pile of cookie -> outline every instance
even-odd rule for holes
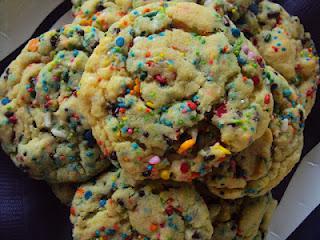
[[[300,159],[303,143],[304,123],[314,104],[319,74],[318,57],[310,35],[306,33],[298,18],[290,16],[280,5],[269,1],[237,0],[175,1],[131,0],[73,0],[74,23],[49,32],[29,41],[18,57],[13,61],[2,75],[0,83],[0,137],[3,149],[17,166],[34,178],[47,181],[64,204],[71,204],[70,215],[75,240],[100,240],[123,239],[166,240],[199,239],[203,240],[264,239],[276,202],[269,192],[282,181]]]

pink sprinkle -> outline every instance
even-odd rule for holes
[[[167,79],[159,74],[157,74],[156,76],[155,74],[155,79],[161,84],[167,84]]]
[[[183,109],[182,112],[183,113],[187,113],[187,109]]]
[[[242,48],[242,49],[246,55],[247,53],[248,55],[249,49],[247,45],[246,45],[245,44]]]
[[[254,52],[250,51],[248,54],[248,58],[251,60],[255,59],[256,54]]]
[[[132,128],[128,128],[128,131],[127,129],[128,134],[132,134],[133,133],[133,129]]]
[[[161,159],[159,159],[161,158],[157,156],[153,156],[149,161],[149,164],[154,165],[159,163]]]

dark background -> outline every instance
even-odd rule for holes
[[[1,150],[0,155],[0,240],[71,240],[71,225],[69,221],[69,209],[65,207],[55,198],[50,189],[44,182],[32,180],[18,170],[6,155]],[[318,51],[320,48],[320,0],[283,0],[278,2],[282,4],[291,14],[299,16],[307,31],[310,31],[316,43]],[[287,240],[315,240],[320,239],[320,205],[300,226]],[[319,103],[320,105],[320,96],[318,93],[317,103],[306,123],[305,136],[305,144],[303,155],[310,151],[320,140],[320,131],[317,127],[320,116]],[[72,7],[70,1],[65,1],[54,10],[39,26],[33,34],[34,37],[46,31],[66,12]],[[273,192],[276,199],[280,200],[293,174],[293,171]],[[21,50],[22,46],[0,62],[0,73],[2,73],[6,67],[17,55]]]

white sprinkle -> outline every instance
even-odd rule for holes
[[[282,120],[281,126],[281,130],[284,132],[286,132],[288,129],[289,122],[288,119],[283,119],[285,120]]]
[[[52,124],[51,117],[51,113],[49,112],[47,112],[44,117],[44,123],[47,128],[50,128]]]
[[[205,0],[204,5],[206,6],[210,5],[213,1],[214,0]]]
[[[51,130],[51,132],[54,136],[62,138],[66,138],[67,137],[67,133],[66,135],[65,131],[56,129],[57,128],[55,128]]]
[[[242,99],[241,101],[240,99],[240,103],[243,104],[245,103],[245,100]]]

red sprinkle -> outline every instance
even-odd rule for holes
[[[197,107],[198,106],[194,103],[190,101],[191,102],[187,102],[188,107],[192,110],[195,110]]]
[[[180,171],[184,174],[188,172],[190,168],[188,164],[189,163],[183,162],[180,166]]]
[[[75,216],[76,212],[74,207],[71,207],[70,210],[70,214],[74,216]]]
[[[314,89],[312,88],[308,90],[307,91],[306,95],[309,97],[313,97],[314,93]]]
[[[159,74],[157,74],[157,76],[156,74],[154,78],[161,84],[167,84],[167,79]]]
[[[16,124],[17,122],[17,118],[14,116],[12,116],[9,118],[9,122],[13,124]]]
[[[168,216],[170,216],[174,213],[174,209],[173,206],[169,205],[171,206],[168,206],[165,210]]]
[[[257,86],[260,82],[260,81],[259,77],[255,76],[252,78],[252,79],[254,83],[254,86]]]
[[[225,103],[223,103],[216,109],[216,113],[218,117],[222,117],[223,114],[227,113],[227,109]]]
[[[271,95],[267,94],[264,99],[264,103],[267,104],[271,103],[270,102],[270,96]]]

